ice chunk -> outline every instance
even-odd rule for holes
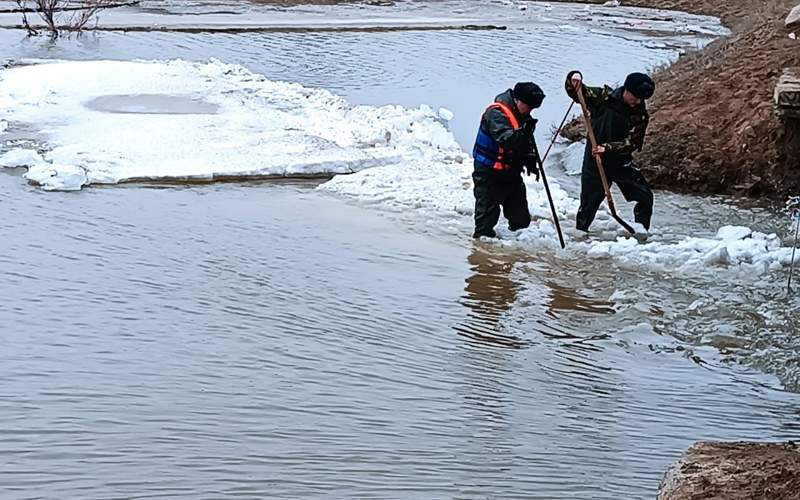
[[[32,166],[39,165],[45,162],[40,154],[34,150],[25,148],[15,148],[0,156],[0,166],[14,168],[12,167]]]
[[[727,241],[736,240],[741,240],[748,237],[752,235],[753,233],[752,229],[746,227],[740,226],[732,226],[728,225],[720,228],[717,232],[716,237],[721,240]]]
[[[704,264],[709,265],[727,265],[730,261],[730,256],[726,246],[721,245],[708,252],[703,258]]]
[[[687,310],[691,311],[695,311],[700,309],[706,306],[708,302],[707,300],[703,299],[697,299],[688,306]]]
[[[67,191],[80,190],[87,182],[86,172],[82,168],[66,165],[60,165],[42,164],[30,168],[23,177],[41,186],[44,190],[53,191]]]

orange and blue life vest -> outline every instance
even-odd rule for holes
[[[511,165],[512,150],[501,147],[497,142],[484,128],[481,123],[473,150],[473,157],[476,163],[484,167],[499,171],[504,171],[509,169]],[[518,120],[509,106],[504,103],[498,101],[490,105],[486,110],[495,109],[500,109],[507,118],[512,126],[515,130],[519,128],[519,124]]]

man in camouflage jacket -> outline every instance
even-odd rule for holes
[[[588,230],[605,195],[594,155],[600,154],[609,184],[616,183],[626,200],[636,202],[634,210],[635,221],[643,226],[644,230],[649,230],[653,211],[653,192],[645,179],[633,162],[633,153],[642,149],[649,118],[645,103],[654,94],[655,84],[650,77],[641,73],[632,73],[627,77],[624,85],[615,89],[608,86],[594,87],[583,85],[581,73],[572,70],[567,76],[565,86],[568,95],[577,102],[576,88],[582,91],[591,116],[591,123],[598,145],[594,150],[588,140],[582,167],[580,207],[576,219],[576,228],[583,231]]]

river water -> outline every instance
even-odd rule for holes
[[[795,300],[784,293],[785,269],[756,274],[713,267],[697,271],[521,246],[471,241],[469,216],[391,207],[321,189],[320,181],[244,182],[209,184],[129,184],[89,187],[77,192],[46,192],[22,179],[23,169],[6,169],[0,176],[0,329],[0,498],[453,498],[624,499],[653,498],[665,467],[697,439],[783,440],[800,438]],[[1,59],[218,59],[273,78],[330,90],[357,104],[448,107],[456,114],[449,127],[465,150],[470,147],[476,119],[488,99],[523,75],[543,81],[553,105],[542,111],[541,124],[554,123],[567,105],[555,82],[572,66],[603,75],[656,66],[709,39],[693,17],[672,19],[674,33],[653,37],[636,19],[654,19],[654,13],[622,11],[624,18],[585,23],[583,6],[549,6],[545,18],[516,18],[517,6],[498,3],[477,12],[470,3],[277,8],[244,4],[150,2],[112,18],[116,24],[140,22],[142,15],[207,23],[221,12],[258,24],[262,17],[298,25],[369,18],[382,25],[378,30],[227,32],[104,32],[55,41],[25,38],[20,30],[0,29]],[[712,237],[722,225],[735,224],[787,236],[788,224],[780,214],[763,207],[741,207],[732,200],[658,194],[659,239],[668,242],[687,234]],[[397,30],[396,23],[413,15],[415,22],[505,24],[508,30]],[[576,177],[553,171],[553,180],[574,191]]]

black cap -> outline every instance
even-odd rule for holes
[[[655,83],[648,75],[641,73],[632,73],[625,79],[624,88],[639,99],[648,99],[653,96],[655,89]]]
[[[534,83],[530,82],[518,82],[513,89],[513,97],[534,108],[541,106],[542,102],[545,97],[544,93],[540,87]]]

